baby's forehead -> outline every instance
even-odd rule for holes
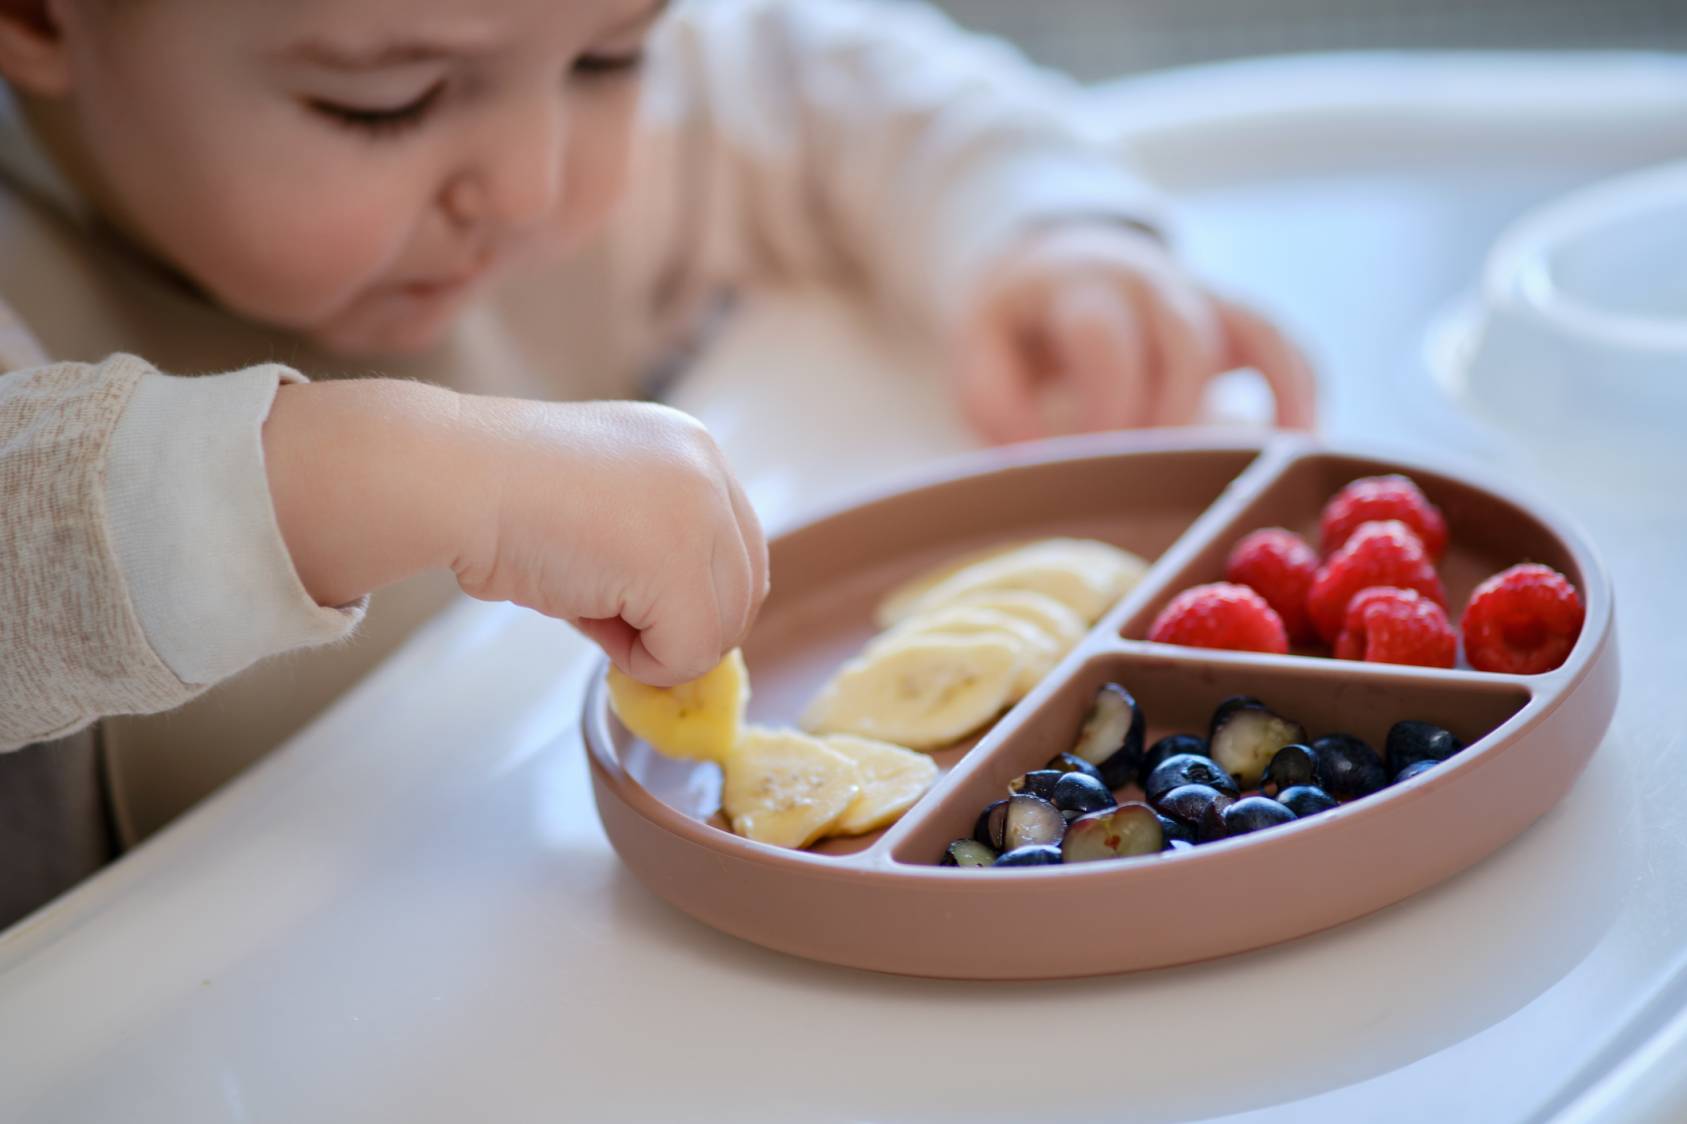
[[[583,42],[646,22],[651,14],[667,7],[665,0],[359,0],[193,0],[247,24],[248,30],[268,41],[266,45],[318,62],[369,66],[416,61],[441,56],[474,56],[524,44],[576,41]]]

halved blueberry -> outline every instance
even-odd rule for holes
[[[944,866],[978,868],[992,865],[997,857],[997,853],[987,845],[974,839],[964,838],[954,840],[949,844],[939,865]]]
[[[1388,772],[1397,774],[1419,761],[1443,761],[1465,748],[1463,743],[1447,729],[1425,722],[1413,720],[1402,720],[1391,727],[1386,737],[1385,748]]]
[[[1257,700],[1243,696],[1227,700],[1215,711],[1209,740],[1212,759],[1231,774],[1242,788],[1256,788],[1266,767],[1278,750],[1287,745],[1305,741],[1306,733],[1301,725],[1274,713]]]
[[[1096,765],[1101,772],[1103,781],[1109,789],[1122,787],[1135,778],[1142,758],[1145,722],[1141,708],[1128,690],[1116,683],[1107,683],[1099,689],[1071,751],[1072,755]]]
[[[1311,745],[1318,758],[1318,785],[1334,798],[1343,801],[1367,795],[1379,790],[1387,784],[1387,775],[1381,757],[1363,740],[1349,734],[1337,733],[1318,738]]]
[[[1062,852],[1059,847],[1051,845],[1027,845],[1002,853],[993,863],[993,867],[1015,867],[1049,865],[1057,865],[1063,862]]]
[[[1227,833],[1231,836],[1241,835],[1291,822],[1296,818],[1295,813],[1279,802],[1266,797],[1254,796],[1238,800],[1225,809],[1223,817]]]
[[[1150,775],[1144,786],[1146,796],[1151,804],[1157,804],[1164,795],[1173,789],[1188,784],[1205,784],[1231,796],[1240,795],[1232,776],[1211,759],[1193,754],[1181,754],[1166,758]]]
[[[1081,815],[1112,807],[1117,803],[1111,791],[1102,783],[1082,773],[1073,772],[1060,775],[1050,800],[1069,822]]]
[[[1066,820],[1052,803],[1032,795],[1021,794],[990,804],[980,820],[974,837],[1001,853],[1033,845],[1058,845],[1065,832]]]
[[[1297,786],[1316,784],[1317,770],[1317,754],[1311,747],[1303,743],[1294,743],[1281,748],[1271,759],[1260,779],[1259,789],[1264,796],[1277,798],[1282,790]]]
[[[1299,785],[1282,790],[1276,798],[1298,818],[1304,818],[1339,806],[1338,802],[1322,789],[1312,785]]]
[[[1133,801],[1113,808],[1091,813],[1072,821],[1062,845],[1063,858],[1068,862],[1092,861],[1155,853],[1164,849],[1166,842],[1160,816],[1145,804]]]

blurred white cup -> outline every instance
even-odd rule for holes
[[[1595,457],[1594,468],[1687,463],[1687,161],[1615,178],[1578,191],[1523,216],[1496,242],[1485,264],[1480,311],[1457,370],[1449,372],[1454,390],[1474,411],[1533,450],[1557,457]]]

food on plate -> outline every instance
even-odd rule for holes
[[[1186,828],[1193,842],[1206,842],[1226,835],[1223,817],[1224,812],[1237,798],[1205,784],[1193,783],[1179,786],[1164,794],[1154,806],[1161,814]]]
[[[1319,565],[1319,556],[1301,537],[1283,528],[1265,528],[1246,535],[1233,547],[1226,564],[1224,581],[1249,587],[1262,596],[1280,618],[1291,642],[1301,644],[1316,642],[1317,637],[1306,612],[1306,599]]]
[[[1519,564],[1487,579],[1476,588],[1463,615],[1462,626],[1466,659],[1477,670],[1518,674],[1537,674],[1559,667],[1568,656],[1580,634],[1586,613],[1577,591],[1564,575],[1542,564]]]
[[[1022,847],[1040,845],[1058,845],[1065,834],[1067,822],[1059,810],[1049,801],[1022,792],[992,803],[982,812],[975,827],[974,838],[1000,852],[1012,851]]]
[[[1019,672],[1007,699],[1010,704],[1029,693],[1069,650],[1052,634],[1018,616],[978,605],[947,605],[910,618],[875,638],[861,653],[864,659],[893,649],[913,638],[928,637],[993,636],[1006,640],[1018,650]]]
[[[1118,683],[1108,683],[1098,690],[1071,751],[1073,755],[1096,766],[1101,774],[1101,779],[1108,788],[1119,788],[1136,777],[1142,759],[1145,723],[1142,713],[1131,693]]]
[[[881,627],[889,627],[922,612],[984,595],[1010,591],[1024,591],[1041,594],[1068,607],[1086,624],[1092,624],[1140,581],[1148,566],[1140,557],[1110,544],[1088,539],[1052,538],[1025,544],[992,555],[976,558],[933,579],[933,574],[922,575],[887,594],[878,607],[877,620]]]
[[[1083,773],[1071,772],[1061,775],[1048,799],[1059,810],[1068,822],[1082,815],[1112,807],[1117,803],[1109,786]]]
[[[1310,745],[1316,756],[1319,786],[1336,799],[1344,801],[1371,794],[1387,785],[1387,774],[1380,756],[1370,745],[1359,738],[1345,733],[1331,733],[1314,740]]]
[[[1224,809],[1223,820],[1227,835],[1232,837],[1247,834],[1270,827],[1292,822],[1296,817],[1295,813],[1277,801],[1263,796],[1249,796],[1234,802]]]
[[[744,729],[727,763],[721,799],[722,811],[739,836],[782,847],[803,848],[832,831],[861,791],[860,773],[853,760],[816,739],[793,730],[752,728]]]
[[[741,653],[735,648],[712,670],[696,680],[669,688],[650,687],[611,667],[607,677],[610,707],[628,730],[665,756],[723,762],[736,744],[750,691],[748,675]]]
[[[1320,549],[1326,557],[1339,549],[1359,527],[1370,522],[1397,520],[1413,529],[1432,561],[1440,561],[1448,544],[1448,526],[1440,509],[1430,502],[1415,482],[1403,475],[1391,474],[1357,479],[1344,486],[1326,504],[1320,516]]]
[[[831,830],[832,835],[864,835],[895,822],[934,784],[938,774],[936,763],[928,756],[885,742],[853,735],[835,734],[820,738],[826,747],[849,758],[857,768],[859,792]]]
[[[1315,785],[1298,785],[1279,792],[1276,798],[1298,818],[1304,818],[1339,806],[1339,802]]]
[[[1030,624],[1054,639],[1063,654],[1080,643],[1087,626],[1083,619],[1065,605],[1043,594],[1025,590],[982,590],[964,595],[950,604],[955,607],[975,607],[1013,616]]]
[[[1248,587],[1226,582],[1194,586],[1176,595],[1159,613],[1150,627],[1148,638],[1151,642],[1203,648],[1287,654],[1288,636],[1282,620],[1261,595]]]
[[[897,645],[850,660],[834,674],[801,717],[802,728],[815,733],[852,733],[882,739],[914,749],[936,749],[958,742],[993,720],[1009,704],[1021,667],[1021,648],[1000,635],[944,636],[912,636]]]
[[[1208,739],[1211,759],[1227,772],[1242,789],[1257,787],[1267,765],[1284,746],[1305,740],[1306,732],[1300,724],[1277,715],[1257,699],[1249,696],[1235,696],[1222,702],[1212,716]]]
[[[1393,520],[1363,524],[1321,566],[1308,593],[1307,610],[1314,627],[1325,643],[1334,643],[1342,628],[1349,603],[1355,595],[1371,587],[1384,586],[1415,590],[1439,605],[1445,606],[1445,592],[1433,563],[1414,531],[1403,522]]]
[[[1463,749],[1463,743],[1450,731],[1427,722],[1412,720],[1401,720],[1389,729],[1385,739],[1385,752],[1388,771],[1396,774],[1417,762],[1427,760],[1437,762],[1445,760]]]
[[[1167,848],[1162,818],[1141,802],[1130,802],[1113,808],[1094,812],[1073,821],[1060,847],[1061,862],[1079,862],[1115,859],[1157,853]]]
[[[1360,591],[1349,601],[1342,630],[1333,646],[1336,658],[1391,664],[1452,668],[1456,662],[1457,638],[1443,608],[1414,590],[1377,586]]]
[[[1072,752],[1059,753],[1048,766],[1012,778],[1006,796],[989,803],[979,814],[971,837],[952,840],[941,858],[941,865],[974,868],[1096,861],[1172,852],[1273,828],[1328,811],[1434,768],[1465,747],[1450,730],[1415,719],[1397,721],[1387,732],[1388,764],[1364,739],[1336,731],[1308,741],[1306,728],[1256,698],[1239,694],[1220,701],[1209,720],[1209,738],[1181,732],[1160,737],[1136,762],[1136,771],[1119,784],[1103,784],[1094,765]],[[1087,716],[1073,733],[1074,751],[1094,735],[1094,714],[1130,699],[1128,724],[1113,710],[1112,729],[1149,726],[1142,707],[1123,683],[1102,684]]]

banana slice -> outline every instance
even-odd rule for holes
[[[1082,619],[1065,605],[1043,594],[1021,590],[986,590],[963,596],[952,603],[956,606],[970,606],[1015,616],[1035,626],[1054,639],[1062,656],[1078,644],[1083,637],[1086,627]]]
[[[1092,624],[1139,581],[1147,568],[1145,561],[1130,553],[1100,541],[1063,538],[1040,540],[998,556],[970,564],[912,595],[896,590],[880,605],[878,616],[896,621],[980,593],[1013,590],[1041,593],[1069,607],[1085,624]]]
[[[934,784],[938,774],[937,764],[929,757],[886,742],[845,734],[832,734],[821,739],[827,747],[845,755],[855,763],[861,777],[861,790],[832,830],[838,835],[859,835],[887,826],[897,820]]]
[[[860,771],[852,759],[813,738],[793,730],[746,728],[726,763],[721,807],[737,835],[782,847],[803,848],[831,831],[861,792]]]
[[[750,690],[747,671],[740,651],[734,649],[714,669],[698,679],[668,689],[647,686],[612,668],[607,678],[611,708],[625,726],[659,752],[671,757],[725,761],[737,741]]]
[[[953,744],[992,720],[1008,705],[1020,673],[1020,648],[1002,635],[983,634],[974,636],[911,636],[899,645],[849,661],[834,675],[803,716],[802,727],[814,733],[854,733],[917,749],[934,749]]]
[[[977,606],[945,605],[910,618],[871,641],[862,654],[869,657],[919,636],[1001,635],[1020,648],[1021,668],[1010,702],[1025,696],[1058,662],[1066,651],[1053,636],[1039,627],[1013,615]]]
[[[995,545],[971,552],[924,571],[894,589],[883,598],[876,610],[876,622],[880,628],[888,628],[911,614],[910,605],[934,586],[969,566],[1001,556],[1023,547],[1026,543],[1015,542]]]

